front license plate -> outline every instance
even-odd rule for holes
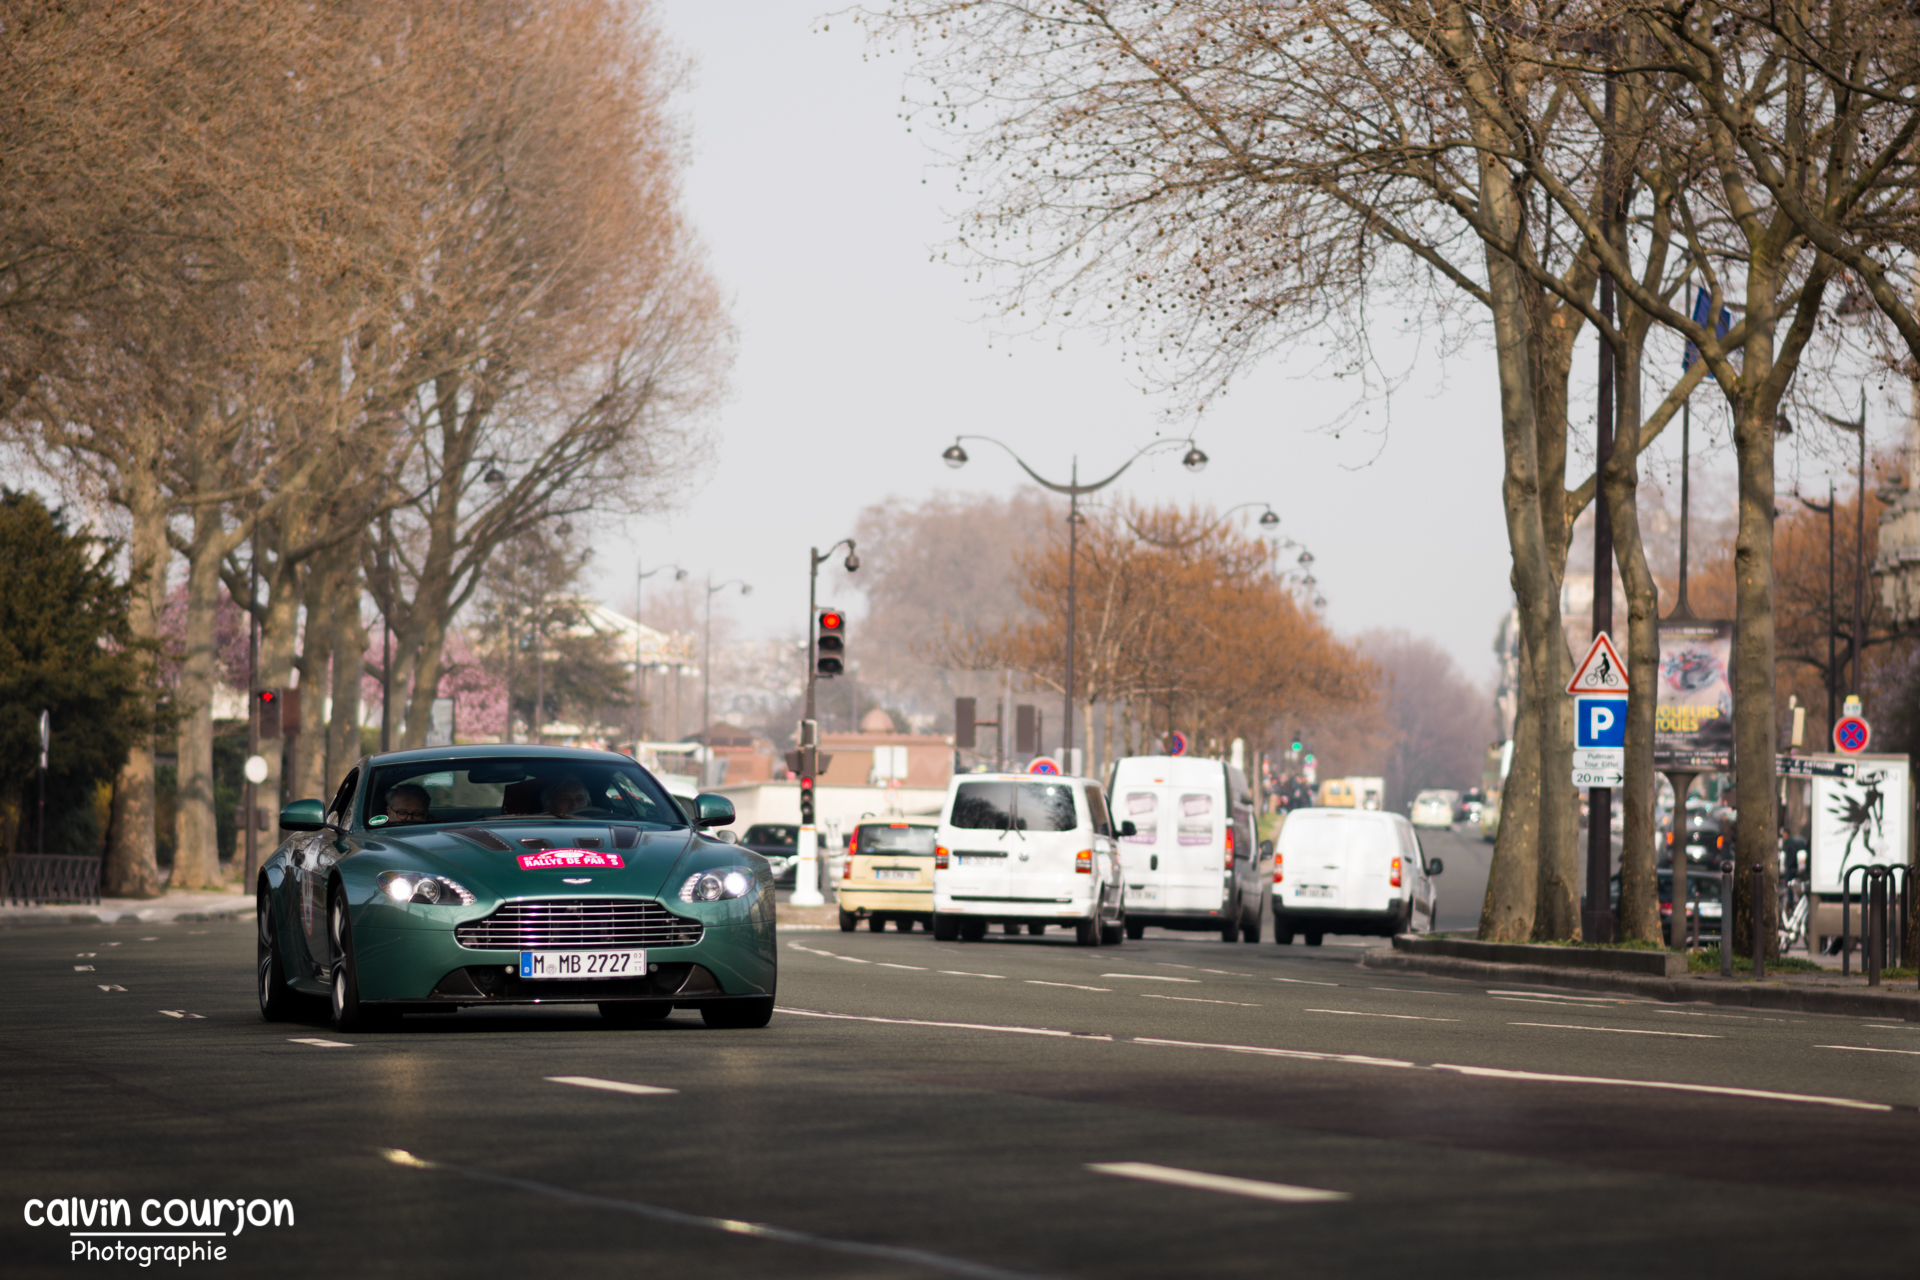
[[[584,979],[634,977],[643,976],[647,971],[646,951],[642,949],[625,950],[558,950],[526,951],[520,952],[520,977],[524,979]]]
[[[1334,886],[1311,885],[1300,885],[1297,890],[1297,896],[1304,898],[1331,898],[1336,896],[1336,890]]]
[[[899,869],[881,868],[874,871],[875,878],[879,880],[913,880],[917,878],[917,872],[912,869]]]

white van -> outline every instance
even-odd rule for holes
[[[1275,941],[1288,945],[1298,931],[1309,946],[1320,946],[1325,933],[1393,935],[1400,932],[1431,932],[1437,913],[1437,896],[1432,878],[1443,871],[1440,859],[1425,860],[1412,824],[1401,815],[1350,809],[1312,808],[1290,812],[1280,834],[1272,870]]]
[[[1112,823],[1099,783],[1086,778],[1020,774],[959,774],[952,780],[936,834],[933,880],[933,930],[936,940],[980,940],[995,922],[1009,932],[1043,933],[1048,924],[1073,925],[1080,946],[1113,945],[1122,942],[1127,910]]]
[[[1110,788],[1116,821],[1134,828],[1120,835],[1120,857],[1126,880],[1129,936],[1138,939],[1147,925],[1190,930],[1219,930],[1224,940],[1260,941],[1271,849],[1257,843],[1252,794],[1242,771],[1218,760],[1183,756],[1124,757],[1113,765]]]

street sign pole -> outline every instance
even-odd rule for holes
[[[1605,943],[1613,941],[1613,914],[1609,899],[1612,868],[1611,803],[1613,787],[1624,783],[1625,698],[1628,691],[1627,673],[1607,633],[1611,620],[1611,575],[1598,572],[1611,561],[1596,561],[1594,606],[1595,632],[1591,647],[1568,684],[1567,692],[1576,696],[1576,751],[1573,784],[1588,790],[1588,832],[1586,905],[1582,918],[1582,936],[1588,942]]]

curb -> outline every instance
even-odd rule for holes
[[[52,927],[126,925],[144,925],[235,920],[249,918],[254,914],[254,905],[249,902],[242,906],[227,908],[194,907],[190,908],[149,907],[144,910],[124,911],[113,908],[79,909],[64,911],[42,911],[30,909],[0,910],[0,929]]]
[[[1698,979],[1671,979],[1598,971],[1479,961],[1440,956],[1419,956],[1389,949],[1375,949],[1361,957],[1363,967],[1475,980],[1491,980],[1636,995],[1667,1003],[1699,1002],[1748,1008],[1920,1022],[1920,993],[1888,991],[1884,994],[1789,986],[1726,985]]]

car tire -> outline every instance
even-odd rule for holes
[[[1241,908],[1237,896],[1229,905],[1228,909],[1222,913],[1221,940],[1226,943],[1233,943],[1238,941],[1241,930]]]
[[[1124,933],[1128,939],[1137,941],[1142,939],[1144,935],[1145,924],[1128,919],[1124,923]]]
[[[958,923],[958,935],[961,941],[975,942],[985,939],[989,923],[984,919],[977,917],[963,917]]]
[[[1110,923],[1102,923],[1100,927],[1100,941],[1102,946],[1115,946],[1122,945],[1126,937],[1126,927],[1123,918]]]
[[[959,939],[960,921],[953,916],[935,915],[930,926],[934,941],[949,942]]]
[[[702,1019],[709,1028],[730,1029],[751,1029],[764,1028],[770,1023],[774,1010],[774,996],[732,999],[724,1003],[711,1004],[701,1007]]]
[[[1318,947],[1322,945],[1324,934],[1319,931],[1310,931],[1305,932],[1304,936],[1305,944],[1310,947]]]
[[[1026,929],[1027,934],[1031,936],[1041,936],[1044,934],[1046,927],[1045,923],[1039,922],[1035,922],[1027,924]]]
[[[291,1015],[295,994],[286,984],[277,938],[277,927],[271,893],[263,882],[257,898],[257,992],[262,1019],[269,1022],[284,1021]]]
[[[1102,929],[1101,924],[1097,917],[1090,917],[1076,922],[1076,944],[1082,947],[1094,947],[1100,945]]]
[[[849,933],[855,931],[858,919],[856,914],[841,908],[838,913],[838,919],[839,927],[842,932]]]
[[[360,1000],[357,979],[357,967],[353,951],[350,920],[344,896],[337,892],[331,895],[329,906],[329,932],[335,958],[330,991],[330,1024],[335,1031],[344,1032],[375,1030],[392,1024],[392,1018],[379,1011],[367,1008]]]
[[[672,1001],[621,1001],[600,1003],[598,1009],[604,1020],[617,1028],[631,1028],[654,1025],[667,1019],[673,1010]]]
[[[885,932],[886,922],[884,917],[876,914],[868,917],[868,928],[870,932],[877,933]]]
[[[907,916],[897,917],[895,922],[897,931],[901,933],[908,933],[914,930],[915,922],[915,917]]]
[[[1294,940],[1294,932],[1289,928],[1283,927],[1276,923],[1274,942],[1278,945],[1291,945]]]
[[[1263,929],[1263,913],[1256,908],[1242,922],[1242,941],[1246,943],[1257,944],[1261,942]]]

